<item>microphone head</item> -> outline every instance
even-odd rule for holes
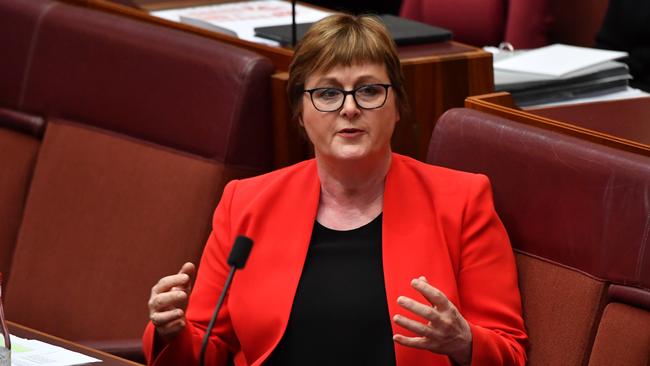
[[[251,250],[253,243],[252,239],[242,235],[236,236],[236,238],[227,261],[229,265],[239,269],[243,268],[246,262]]]

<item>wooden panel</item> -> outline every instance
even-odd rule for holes
[[[479,49],[473,48],[468,51],[457,53],[445,53],[445,50],[437,50],[433,49],[428,57],[402,58],[403,69],[406,80],[405,84],[411,109],[411,113],[403,118],[398,124],[393,139],[393,149],[397,152],[425,161],[429,142],[436,121],[445,111],[451,108],[464,106],[462,101],[468,96],[493,91],[493,76],[491,55]],[[470,47],[453,42],[449,42],[451,47],[458,46]],[[436,54],[436,50],[442,54]]]
[[[275,158],[275,167],[281,167],[286,166],[313,156],[313,151],[304,131],[297,121],[292,120],[286,92],[288,77],[288,73],[283,72],[272,75],[272,97],[274,141]]]
[[[622,100],[606,101],[540,108],[527,109],[527,112],[544,117],[566,122],[571,124],[638,142],[650,146],[650,97],[642,97]]]
[[[510,94],[505,92],[487,94],[468,97],[465,101],[465,107],[496,115],[516,121],[591,141],[596,143],[613,147],[619,149],[650,156],[650,145],[641,141],[633,136],[623,137],[613,129],[610,133],[604,132],[559,120],[549,118],[527,111],[523,111],[514,107],[514,103]],[[610,115],[615,115],[625,101],[618,101],[608,106],[611,110]],[[588,105],[583,107],[582,113],[594,113]],[[613,119],[612,126],[616,123]]]

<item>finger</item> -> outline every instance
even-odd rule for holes
[[[432,322],[438,322],[440,317],[440,313],[433,308],[432,306],[423,304],[419,302],[405,296],[400,296],[397,300],[398,304],[403,308],[423,318]]]
[[[151,313],[161,311],[177,308],[181,309],[185,309],[187,307],[188,299],[188,294],[183,291],[170,291],[168,292],[162,293],[151,297],[148,305]]]
[[[159,312],[155,312],[150,315],[150,319],[153,324],[156,328],[163,328],[172,322],[176,321],[176,320],[184,318],[184,311],[180,309],[174,309],[166,311]]]
[[[417,348],[422,349],[430,349],[430,342],[427,338],[423,337],[407,337],[400,334],[396,334],[393,336],[393,340],[398,343],[405,346]]]
[[[450,302],[446,296],[441,291],[436,288],[432,286],[425,280],[420,278],[411,280],[411,286],[419,292],[434,306],[440,311],[444,311],[448,310],[450,306]]]
[[[184,273],[179,273],[173,275],[167,276],[160,279],[157,284],[152,287],[152,296],[158,294],[170,291],[175,287],[179,287],[184,290],[188,287],[191,279],[189,275]]]
[[[185,262],[187,263],[184,263],[179,272],[179,274],[183,274],[188,275],[189,279],[185,286],[181,287],[177,286],[171,289],[177,289],[186,291],[189,293],[191,290],[191,286],[195,276],[196,269],[194,264],[190,262]]]
[[[420,336],[431,338],[434,336],[432,328],[418,321],[413,320],[404,316],[398,314],[393,317],[393,321],[398,325]]]

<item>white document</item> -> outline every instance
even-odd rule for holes
[[[494,62],[494,68],[499,70],[544,75],[554,77],[561,77],[569,73],[573,72],[608,61],[628,56],[627,52],[604,50],[558,44],[553,44],[499,60]]]
[[[52,345],[36,340],[24,339],[11,335],[11,343],[12,347],[11,354],[11,366],[70,366],[99,362],[103,361],[91,357],[56,346]]]
[[[650,94],[638,89],[632,88],[628,86],[626,90],[597,96],[580,98],[558,102],[544,103],[522,107],[523,110],[532,110],[540,108],[553,107],[557,106],[570,105],[617,100],[650,97]]]
[[[254,42],[275,45],[280,45],[277,42],[255,36],[254,28],[261,27],[291,24],[292,20],[291,2],[276,0],[266,1],[246,1],[166,10],[150,12],[151,15],[177,22],[181,22],[181,17],[185,19],[192,18],[215,25],[216,27],[226,29],[232,32],[242,39]],[[296,23],[306,23],[315,22],[332,14],[331,13],[297,4],[296,9]],[[187,22],[196,25],[200,25],[196,22]]]

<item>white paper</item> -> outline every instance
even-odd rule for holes
[[[559,44],[554,44],[536,49],[520,54],[500,60],[494,62],[494,68],[507,71],[537,74],[558,77],[584,68],[627,56],[627,52],[603,50]]]
[[[254,42],[275,45],[280,45],[277,42],[255,36],[254,28],[260,27],[291,24],[292,20],[291,12],[291,3],[279,0],[269,0],[265,1],[248,1],[210,5],[150,12],[151,15],[173,21],[180,22],[180,16],[195,18],[211,23],[219,27],[228,29],[236,33],[239,38]],[[332,14],[331,13],[297,4],[296,9],[296,23],[308,23],[317,21]]]
[[[11,343],[12,347],[11,354],[11,366],[68,366],[85,364],[99,362],[103,361],[91,357],[56,346],[52,345],[37,340],[23,339],[11,334]]]
[[[638,89],[627,87],[627,90],[602,95],[591,97],[587,97],[558,102],[546,103],[539,104],[522,107],[523,110],[538,109],[538,108],[580,104],[597,102],[639,98],[650,97],[650,94]]]

